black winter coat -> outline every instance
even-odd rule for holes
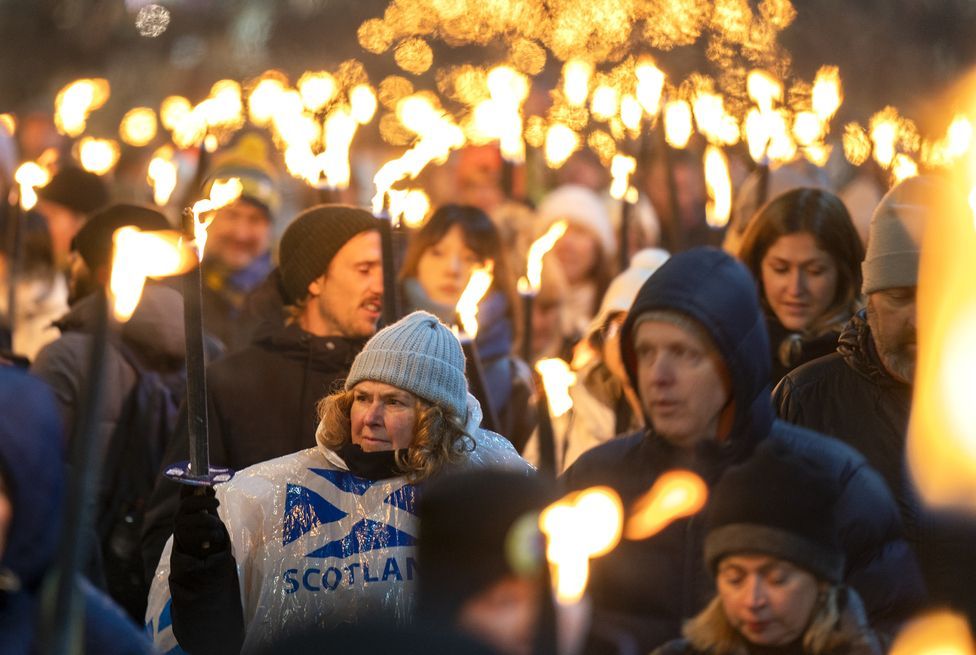
[[[906,467],[905,448],[912,396],[912,387],[894,379],[885,370],[876,349],[864,310],[851,319],[840,338],[837,352],[806,364],[787,375],[774,391],[774,404],[780,417],[792,423],[833,435],[863,454],[870,464],[881,473],[899,506],[906,537],[916,554],[932,601],[939,604],[946,603],[967,612],[972,620],[976,620],[976,562],[971,553],[976,541],[976,524],[925,509],[915,492]]]
[[[240,470],[254,464],[314,446],[318,418],[316,406],[322,398],[341,388],[355,357],[366,342],[336,337],[316,337],[302,330],[296,325],[284,326],[262,337],[249,347],[220,359],[207,368],[208,417],[210,441],[210,460],[213,465]],[[179,502],[179,485],[161,475],[149,504],[143,535],[143,561],[150,579],[154,573],[167,538],[172,534],[172,524]],[[174,436],[163,459],[164,466],[190,458],[184,406],[180,422],[183,429]]]
[[[673,257],[648,280],[638,294],[621,332],[623,358],[634,387],[639,389],[633,341],[635,320],[653,309],[673,310],[693,318],[705,328],[724,360],[730,376],[735,413],[730,435],[722,441],[710,441],[689,449],[677,448],[655,433],[650,421],[648,430],[608,442],[584,454],[562,477],[571,490],[601,484],[617,489],[626,507],[650,487],[663,472],[680,467],[697,472],[711,488],[729,466],[744,461],[762,439],[775,439],[836,474],[843,490],[838,506],[841,540],[847,555],[847,582],[856,588],[863,599],[873,626],[889,627],[907,617],[921,601],[922,588],[914,559],[902,537],[898,512],[883,481],[855,451],[831,438],[774,420],[768,385],[769,374],[768,339],[754,284],[744,266],[714,249],[698,249]],[[677,521],[652,538],[642,541],[623,541],[611,554],[593,561],[590,591],[599,614],[608,622],[631,629],[645,652],[679,636],[682,622],[697,614],[714,594],[713,582],[704,565],[702,553],[704,533],[702,515]]]

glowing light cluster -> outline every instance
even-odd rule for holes
[[[70,83],[60,90],[55,99],[55,124],[59,132],[71,137],[77,137],[85,131],[89,114],[103,106],[110,96],[110,86],[107,80],[100,78],[93,79],[80,79]]]

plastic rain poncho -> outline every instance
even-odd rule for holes
[[[353,475],[340,457],[319,442],[319,446],[249,467],[216,489],[220,517],[230,534],[231,550],[237,565],[245,624],[244,654],[273,642],[296,629],[319,625],[326,627],[353,622],[378,614],[403,624],[411,618],[417,577],[414,550],[418,529],[416,511],[417,487],[402,476],[373,482]],[[529,472],[533,471],[504,437],[478,428],[483,414],[476,400],[469,394],[467,432],[474,437],[474,449],[464,455],[461,466],[496,466]],[[182,653],[172,632],[169,584],[172,536],[166,545],[151,586],[146,619],[147,630],[160,652]]]

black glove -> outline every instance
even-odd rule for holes
[[[180,504],[175,517],[174,534],[174,548],[185,554],[201,559],[225,550],[229,543],[229,535],[217,512],[218,503],[213,487],[200,487],[182,486],[180,497]]]

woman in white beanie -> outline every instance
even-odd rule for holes
[[[577,377],[569,392],[573,402],[572,410],[553,420],[555,443],[555,472],[560,473],[570,466],[581,454],[619,434],[631,432],[643,425],[643,414],[639,398],[630,385],[620,351],[620,328],[641,286],[669,257],[669,252],[657,248],[642,250],[634,254],[629,267],[612,280],[598,312],[591,322],[584,337],[576,347],[572,363]],[[522,455],[532,463],[540,466],[538,432],[534,432]]]
[[[173,536],[165,550],[150,593],[147,626],[159,650],[167,652],[177,644],[188,652],[225,653],[254,652],[298,631],[316,627],[328,628],[376,617],[403,623],[411,616],[416,584],[415,545],[418,525],[415,506],[418,484],[448,468],[497,466],[531,473],[531,469],[503,437],[480,429],[481,409],[467,390],[464,356],[456,336],[432,314],[417,311],[374,335],[354,361],[343,389],[322,400],[316,447],[247,468],[210,495],[184,496]]]
[[[537,236],[543,234],[554,222],[567,220],[568,228],[564,236],[558,240],[550,255],[558,259],[569,286],[569,292],[564,306],[563,335],[574,342],[584,334],[590,321],[596,313],[613,275],[614,257],[617,248],[616,239],[606,206],[595,192],[580,185],[565,185],[554,190],[541,201],[537,210]]]

